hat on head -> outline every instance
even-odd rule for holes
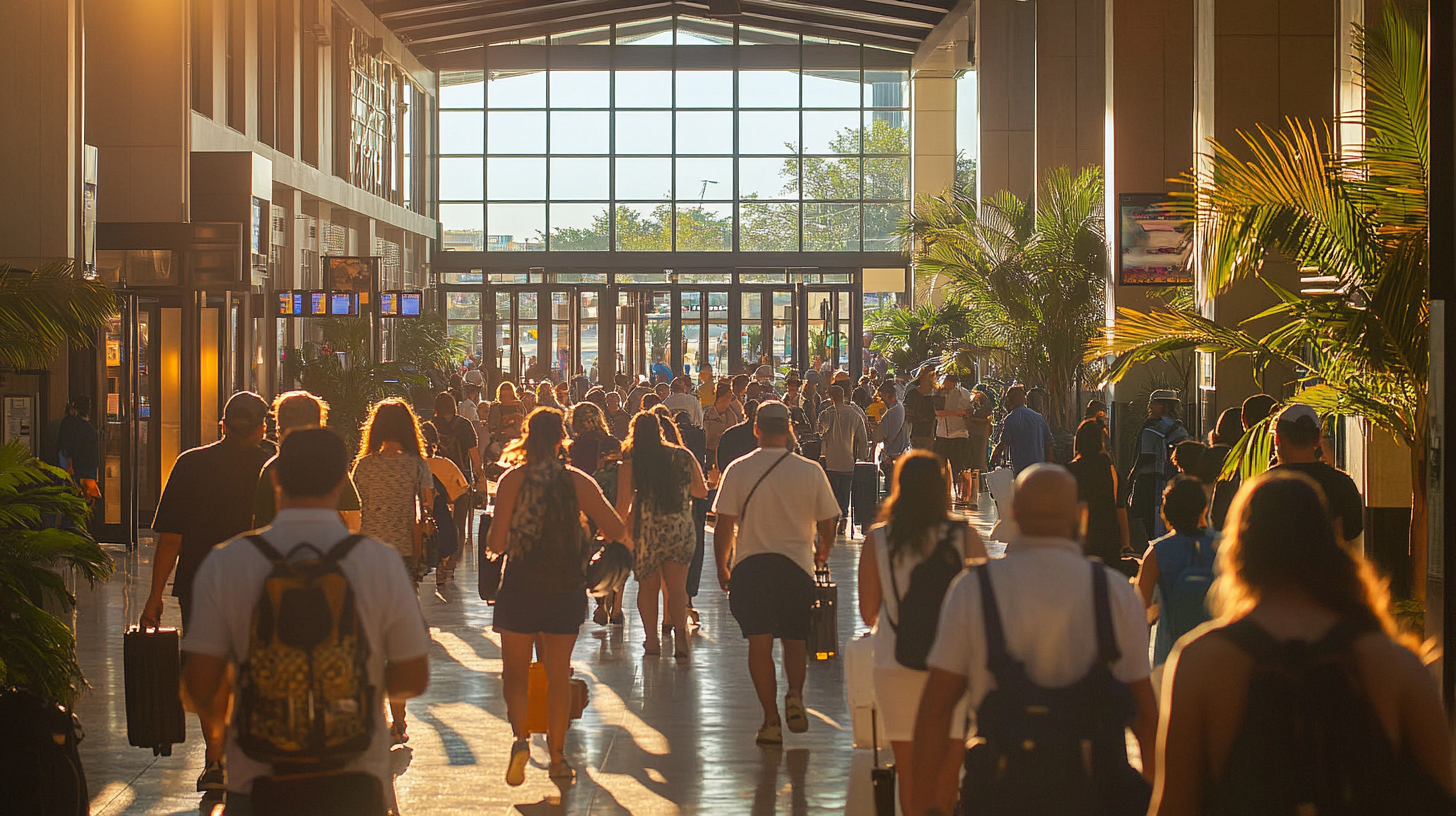
[[[1151,392],[1150,401],[1180,401],[1176,392],[1172,390],[1162,389]]]
[[[227,402],[224,411],[223,421],[226,425],[238,427],[256,427],[264,424],[269,411],[269,404],[257,393],[249,391],[234,393]]]
[[[757,412],[757,421],[777,419],[787,422],[790,418],[787,406],[782,402],[775,400],[764,400],[759,406]]]
[[[773,372],[772,368],[769,365],[765,364],[758,367],[755,372],[755,377],[772,376]]]
[[[845,382],[849,382],[851,379],[849,372],[844,370],[837,371],[833,378],[833,383]]]
[[[470,370],[464,376],[464,382],[480,385],[483,385],[485,381],[482,373],[478,370]]]
[[[1294,404],[1284,408],[1277,414],[1276,421],[1279,424],[1293,423],[1302,419],[1306,419],[1317,426],[1321,423],[1316,411],[1308,405]]]

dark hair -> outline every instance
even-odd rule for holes
[[[433,421],[428,421],[420,423],[420,429],[422,437],[425,443],[427,457],[434,457],[439,447],[439,435],[438,430]]]
[[[70,399],[70,404],[80,417],[88,417],[92,409],[92,401],[90,395],[78,394]]]
[[[615,381],[616,385],[624,387],[630,387],[634,384],[633,379],[630,375],[623,373],[619,373],[615,375]]]
[[[1208,503],[1202,483],[1195,477],[1188,475],[1179,475],[1169,482],[1163,493],[1162,515],[1168,526],[1179,533],[1193,535],[1201,530],[1200,518]]]
[[[719,380],[714,387],[714,397],[715,401],[724,397],[732,395],[731,384],[726,380]]]
[[[896,387],[894,381],[887,379],[879,384],[877,388],[877,392],[882,394],[887,393],[896,394]]]
[[[945,465],[939,457],[926,450],[914,449],[901,455],[896,461],[889,495],[880,510],[878,521],[885,524],[892,568],[894,560],[907,550],[923,555],[931,545],[926,534],[949,518],[949,484]]]
[[[1074,443],[1074,450],[1077,457],[1089,457],[1104,452],[1105,442],[1104,438],[1105,428],[1096,418],[1087,419],[1080,423],[1076,431]]]
[[[740,374],[738,375],[734,375],[731,379],[731,386],[735,392],[745,389],[749,383],[751,379],[747,374]]]
[[[788,389],[802,386],[802,380],[797,376],[790,375],[785,381],[785,388]]]
[[[1286,444],[1302,448],[1314,447],[1320,443],[1321,429],[1318,423],[1312,421],[1307,417],[1302,417],[1292,422],[1277,422],[1277,433],[1280,440]]]
[[[1207,449],[1204,444],[1195,440],[1185,440],[1177,444],[1173,450],[1171,460],[1181,473],[1197,478],[1201,476],[1203,469],[1203,459]]]
[[[347,472],[349,459],[345,443],[336,433],[323,428],[293,430],[282,442],[274,467],[279,486],[285,495],[292,498],[314,498],[326,496],[341,484]]]
[[[433,402],[433,409],[436,416],[446,415],[447,416],[455,416],[458,412],[458,402],[455,396],[449,391],[444,391],[435,395]]]
[[[1388,635],[1397,637],[1396,627],[1388,612],[1388,592],[1365,557],[1338,544],[1322,489],[1305,474],[1287,470],[1272,470],[1246,481],[1230,506],[1219,556],[1220,578],[1215,582],[1211,608],[1229,619],[1240,617],[1256,604],[1262,591],[1279,587],[1299,587],[1331,611],[1377,625]]]
[[[661,398],[653,393],[649,393],[643,396],[641,406],[642,410],[645,411],[661,403]]]
[[[691,389],[692,383],[691,379],[687,376],[679,375],[672,380],[670,387],[676,391],[687,391]]]
[[[753,423],[756,418],[757,409],[760,401],[751,399],[746,401],[745,406],[745,415],[748,422]]]
[[[828,390],[828,395],[832,402],[842,402],[845,398],[845,392],[842,386],[836,385],[832,385]]]
[[[371,407],[369,416],[364,425],[362,433],[363,441],[359,449],[359,458],[379,452],[387,442],[396,442],[408,453],[418,456],[424,456],[424,445],[417,419],[410,405],[400,398],[393,397],[382,400]]]
[[[1244,431],[1241,419],[1243,409],[1236,407],[1230,407],[1221,413],[1211,438],[1212,444],[1233,445],[1242,437]]]
[[[681,447],[664,438],[665,429],[663,418],[655,412],[645,411],[636,415],[633,419],[623,453],[624,459],[630,457],[632,461],[632,486],[640,497],[639,501],[647,503],[659,514],[673,513],[683,509],[682,486],[687,476],[674,466],[673,448]]]
[[[680,446],[684,446],[679,430],[673,418],[673,414],[665,405],[659,404],[648,410],[658,418],[663,438],[666,442]]]
[[[1098,413],[1107,411],[1107,404],[1101,400],[1097,399],[1092,399],[1086,404],[1084,412],[1084,418],[1094,418]]]
[[[1250,427],[1267,418],[1277,404],[1273,397],[1261,393],[1249,397],[1241,404],[1241,422],[1246,427]]]
[[[552,459],[559,459],[562,443],[566,436],[564,414],[559,408],[538,407],[529,414],[523,426],[523,435],[509,444],[502,453],[508,461],[532,464]]]

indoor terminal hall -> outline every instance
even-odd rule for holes
[[[1456,581],[1445,583],[1446,544],[1456,542],[1456,452],[1446,303],[1456,296],[1456,5],[1419,0],[0,0],[8,80],[0,91],[0,680],[0,816],[355,816],[608,814],[1002,816],[1455,813]]]

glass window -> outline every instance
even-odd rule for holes
[[[636,44],[651,45],[673,45],[673,22],[669,17],[652,20],[616,25],[616,44],[621,45],[632,45]]]
[[[447,293],[447,320],[478,320],[480,316],[480,301],[481,297],[480,293],[451,292]]]
[[[745,108],[793,108],[799,106],[799,72],[794,70],[744,70],[739,73],[739,105]]]
[[[550,139],[552,153],[565,154],[604,154],[609,153],[610,113],[606,111],[552,111],[550,115],[551,132]]]
[[[487,198],[491,200],[542,200],[546,198],[546,160],[542,158],[504,158],[492,157],[487,160],[487,173],[486,178]]]
[[[856,156],[839,159],[811,158],[804,158],[803,185],[803,197],[807,199],[830,200],[857,200],[861,198],[860,159]]]
[[[620,200],[638,199],[643,200],[661,199],[670,200],[672,196],[672,158],[618,158],[616,162],[616,174],[615,178],[616,198]]]
[[[860,108],[860,72],[856,70],[808,70],[807,65],[803,75],[803,103],[805,107],[846,108]]]
[[[489,106],[493,108],[544,108],[546,93],[546,71],[532,69],[524,72],[518,71],[494,71],[488,84],[487,95]]]
[[[728,251],[732,249],[732,204],[700,204],[696,202],[678,203],[676,214],[676,246],[679,251]]]
[[[616,112],[614,116],[616,153],[624,155],[639,154],[672,154],[673,120],[671,112]]]
[[[739,248],[743,251],[797,251],[799,247],[799,226],[798,221],[799,203],[774,203],[740,202],[739,207]]]
[[[679,17],[677,21],[677,45],[732,45],[734,41],[733,27],[731,23],[690,17]]]
[[[673,103],[672,71],[637,71],[627,70],[615,72],[615,107],[620,108],[671,108]]]
[[[676,73],[677,79],[676,105],[681,108],[731,108],[733,104],[733,71],[694,70],[681,70]]]
[[[610,249],[609,223],[606,204],[566,204],[552,203],[549,210],[550,226],[549,251],[605,251]]]
[[[487,206],[487,221],[489,228],[487,251],[538,251],[544,249],[544,237],[546,226],[545,204],[522,204],[492,203]]]
[[[477,111],[441,111],[439,115],[439,148],[441,154],[478,154],[484,151],[484,136],[485,130],[484,113]]]
[[[846,111],[807,111],[803,113],[803,124],[804,154],[843,153],[856,154],[860,152],[860,114],[858,110]]]
[[[866,158],[865,163],[865,199],[884,199],[897,200],[909,198],[910,169],[908,156],[895,158]]]
[[[610,73],[606,71],[551,70],[549,79],[550,89],[550,106],[554,108],[607,108],[610,103]]]
[[[739,114],[740,120],[739,149],[742,155],[796,153],[800,141],[799,126],[799,113],[791,111],[745,111]]]
[[[441,158],[439,162],[440,174],[439,182],[440,198],[444,200],[481,200],[483,193],[483,158]]]
[[[900,236],[895,233],[900,224],[909,214],[908,202],[888,204],[864,204],[864,251],[899,251],[903,249],[903,242]]]
[[[482,71],[440,71],[439,108],[482,108],[484,104],[484,76]]]
[[[782,198],[797,199],[799,195],[798,160],[790,158],[744,158],[739,160],[739,194],[741,198],[778,199]]]
[[[729,200],[733,199],[733,159],[726,158],[678,158],[676,172],[678,196],[683,199],[706,200]]]
[[[610,198],[609,173],[609,159],[604,158],[551,158],[550,163],[550,199],[555,200],[604,200]]]
[[[677,137],[677,152],[681,154],[731,154],[733,150],[733,113],[726,111],[680,111],[676,113]]]
[[[867,111],[865,115],[864,138],[864,153],[869,154],[909,154],[909,112],[901,111]]]
[[[909,104],[909,71],[872,71],[866,70],[864,75],[863,90],[863,103],[865,107],[886,108],[906,108]]]
[[[485,251],[483,208],[479,203],[473,204],[439,204],[439,215],[442,231],[442,243],[444,251]]]
[[[804,251],[858,251],[860,247],[859,204],[836,203],[832,204],[804,204]]]
[[[672,206],[669,202],[657,203],[632,203],[618,204],[615,213],[616,249],[626,251],[667,251],[671,249],[671,223]]]
[[[505,112],[491,111],[488,115],[488,152],[495,154],[538,154],[546,152],[546,112]]]

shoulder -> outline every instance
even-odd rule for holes
[[[1431,679],[1429,671],[1418,655],[1405,646],[1379,631],[1372,631],[1357,638],[1351,647],[1368,672],[1374,670],[1398,680],[1401,687],[1416,685],[1424,688],[1429,686]]]

